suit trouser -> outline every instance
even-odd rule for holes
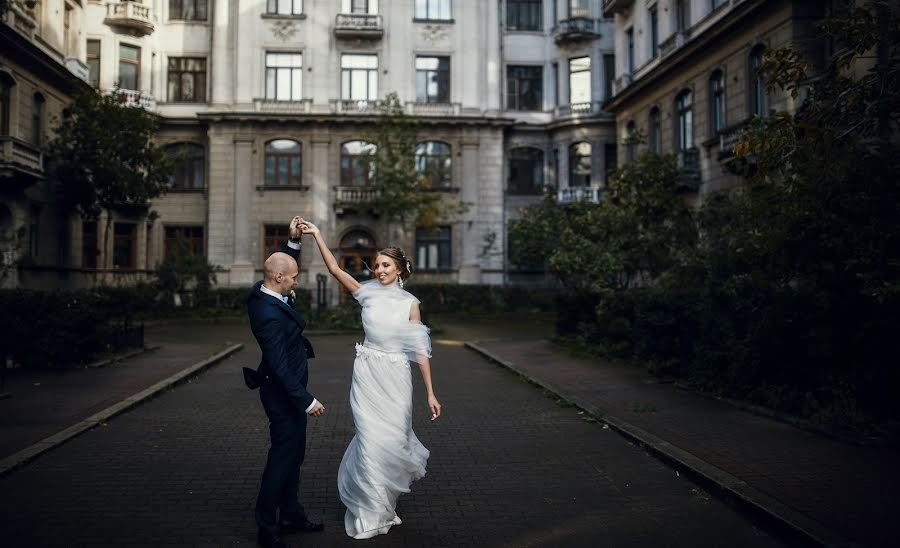
[[[277,533],[279,519],[299,520],[306,517],[304,508],[298,501],[299,470],[305,456],[307,414],[303,411],[298,409],[284,389],[274,382],[264,382],[260,388],[260,398],[270,422],[270,436],[271,444],[261,482],[255,513],[258,526],[269,533]]]

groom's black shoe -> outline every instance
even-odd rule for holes
[[[279,537],[263,530],[259,528],[258,532],[257,543],[264,548],[291,548],[289,544]]]
[[[323,523],[319,522],[313,522],[306,519],[306,516],[299,519],[283,519],[279,525],[279,528],[282,533],[311,532],[319,532],[323,531],[324,527]]]

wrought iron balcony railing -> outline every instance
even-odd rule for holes
[[[141,107],[148,111],[156,111],[156,99],[152,94],[136,90],[116,88],[116,89],[109,90],[109,93],[117,93],[123,96],[125,100],[125,105],[131,107]]]
[[[560,20],[554,32],[554,39],[557,44],[597,39],[600,38],[599,25],[598,21],[585,17],[575,17],[568,19]]]
[[[568,204],[580,201],[586,201],[592,203],[599,203],[600,199],[600,190],[594,187],[580,186],[559,189],[557,195],[557,201],[561,204]]]
[[[678,188],[682,190],[691,191],[697,191],[701,183],[700,151],[696,148],[690,148],[678,152],[677,158],[678,176]]]

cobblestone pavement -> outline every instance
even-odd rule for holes
[[[313,339],[319,357],[312,361],[310,390],[327,405],[326,416],[311,420],[307,453],[301,479],[302,499],[311,517],[325,520],[325,533],[288,536],[294,546],[777,546],[783,543],[716,498],[610,430],[543,395],[541,390],[450,340],[435,344],[434,383],[445,414],[439,421],[430,422],[419,375],[415,377],[414,429],[431,454],[427,476],[399,501],[398,512],[405,522],[387,535],[368,541],[354,541],[344,536],[336,480],[340,458],[353,433],[348,394],[355,336],[320,336]],[[0,480],[0,528],[3,546],[254,546],[255,535],[252,508],[267,446],[267,425],[257,394],[243,387],[239,367],[256,364],[260,354],[247,329],[221,329],[232,342],[246,342],[246,348],[194,379],[42,456]],[[196,339],[190,328],[184,330],[184,340]],[[245,336],[235,341],[231,331]]]

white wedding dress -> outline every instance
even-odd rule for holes
[[[412,482],[423,477],[429,452],[420,442],[412,430],[412,382],[410,362],[422,355],[431,357],[431,349],[427,326],[409,320],[410,306],[420,301],[397,285],[383,286],[375,279],[364,283],[354,296],[362,306],[362,317],[366,338],[362,345],[357,344],[350,395],[351,408],[356,432],[343,456],[338,473],[338,485],[340,497],[347,510],[345,514],[345,531],[352,538],[364,539],[387,533],[392,526],[402,523],[394,510],[399,494],[409,492]]]

